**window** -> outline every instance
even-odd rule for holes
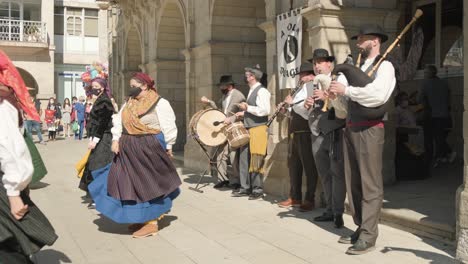
[[[81,36],[82,34],[82,20],[83,22],[82,15],[82,9],[78,8],[67,8],[66,15],[66,27],[67,33],[68,35]]]
[[[0,19],[13,19],[17,20],[22,19],[21,14],[21,10],[22,6],[18,3],[7,1],[3,1],[1,2],[0,3]]]
[[[98,37],[98,10],[92,9],[85,9],[85,21],[84,28],[85,36],[88,37]]]

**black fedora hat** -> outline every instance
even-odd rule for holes
[[[318,48],[313,51],[313,57],[309,59],[308,60],[308,61],[313,63],[314,60],[319,59],[325,59],[328,61],[332,62],[336,59],[335,58],[334,56],[330,56],[328,51],[326,49]]]
[[[365,24],[360,27],[359,32],[357,35],[350,37],[354,40],[357,39],[359,35],[374,35],[380,37],[382,43],[388,40],[388,37],[380,26],[375,24]]]
[[[235,85],[237,84],[233,81],[232,76],[233,75],[222,75],[220,78],[220,80],[218,84],[217,85],[217,86],[230,85]]]
[[[300,68],[298,73],[302,73],[309,72],[307,73],[314,72],[314,66],[313,64],[308,62],[305,62],[301,64]]]

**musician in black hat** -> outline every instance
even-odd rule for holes
[[[347,254],[363,254],[374,249],[378,234],[378,224],[383,198],[382,158],[384,143],[384,114],[376,118],[364,113],[375,113],[387,105],[396,85],[395,71],[393,65],[387,61],[383,61],[375,72],[371,74],[372,82],[363,87],[346,86],[338,82],[331,82],[330,89],[331,94],[343,95],[348,98],[348,111],[347,124],[344,134],[345,175],[348,198],[354,221],[358,228],[351,236],[340,238],[339,242],[353,244],[348,250]],[[360,28],[359,33],[351,38],[357,40],[357,47],[365,60],[360,69],[366,73],[372,73],[372,69],[379,62],[381,44],[388,39],[382,28],[376,25],[365,25]],[[351,83],[349,76],[347,80]]]
[[[311,109],[309,119],[309,123],[312,134],[312,147],[313,155],[323,188],[327,205],[326,210],[323,214],[314,218],[314,221],[321,222],[333,222],[336,228],[344,227],[343,216],[346,190],[343,164],[342,131],[345,125],[345,120],[334,116],[335,111],[334,107],[325,112],[322,111],[323,103],[326,98],[326,92],[323,91],[329,87],[317,87],[307,99],[305,106]],[[324,75],[331,79],[331,73],[333,69],[334,56],[330,56],[328,51],[324,49],[314,49],[313,56],[309,61],[313,62],[316,73],[320,79],[320,74]],[[342,75],[339,75],[338,80],[340,83],[347,84],[346,78]],[[320,81],[317,85],[320,86]]]
[[[235,114],[240,111],[239,106],[240,103],[245,102],[245,97],[242,92],[236,89],[236,84],[230,75],[222,75],[217,85],[222,93],[222,96],[218,102],[218,104],[204,96],[201,99],[202,103],[209,104],[212,108],[221,110],[227,117],[223,122],[227,125],[236,121],[236,118]],[[230,181],[221,181],[215,185],[215,188],[220,188],[227,185],[236,191],[240,188],[239,167],[239,150],[231,149],[227,142],[222,146],[217,158],[217,164],[220,175],[219,174],[218,179],[228,176],[227,169],[227,161],[229,157],[233,170],[233,174],[228,177]]]
[[[268,137],[266,124],[270,113],[270,103],[271,93],[260,82],[264,74],[258,65],[257,66],[245,68],[245,80],[250,87],[246,102],[240,103],[239,108],[243,111],[237,113],[236,116],[244,118],[244,126],[248,129],[250,137],[250,143],[240,148],[240,176],[241,186],[240,191],[231,195],[235,197],[249,196],[249,200],[255,200],[263,197],[263,184],[264,162],[266,154]]]
[[[288,163],[290,182],[290,191],[288,199],[279,203],[277,205],[284,208],[293,207],[299,207],[299,210],[303,212],[312,211],[315,207],[314,200],[317,181],[317,172],[312,153],[310,131],[308,124],[309,111],[304,106],[304,102],[307,96],[307,85],[311,83],[314,77],[313,73],[314,69],[313,64],[306,62],[301,64],[299,74],[301,84],[295,89],[299,89],[293,92],[294,96],[288,95],[283,102],[277,106],[282,109],[283,114],[288,111],[290,119],[288,129],[289,140],[288,157]],[[303,173],[305,173],[307,186],[305,196],[302,195],[302,183]]]

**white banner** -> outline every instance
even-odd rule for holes
[[[295,88],[299,80],[298,74],[301,63],[302,26],[302,17],[300,13],[300,9],[295,9],[277,16],[277,51],[278,63],[279,87],[280,89]]]

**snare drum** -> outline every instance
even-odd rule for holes
[[[189,124],[189,128],[191,132],[191,136],[198,139],[204,145],[213,147],[218,146],[226,142],[227,138],[224,133],[225,127],[224,122],[226,115],[220,111],[215,109],[206,109],[197,112],[191,119]]]
[[[229,145],[233,148],[238,148],[245,145],[249,143],[250,138],[248,130],[245,128],[242,122],[235,122],[228,126],[225,131]]]

